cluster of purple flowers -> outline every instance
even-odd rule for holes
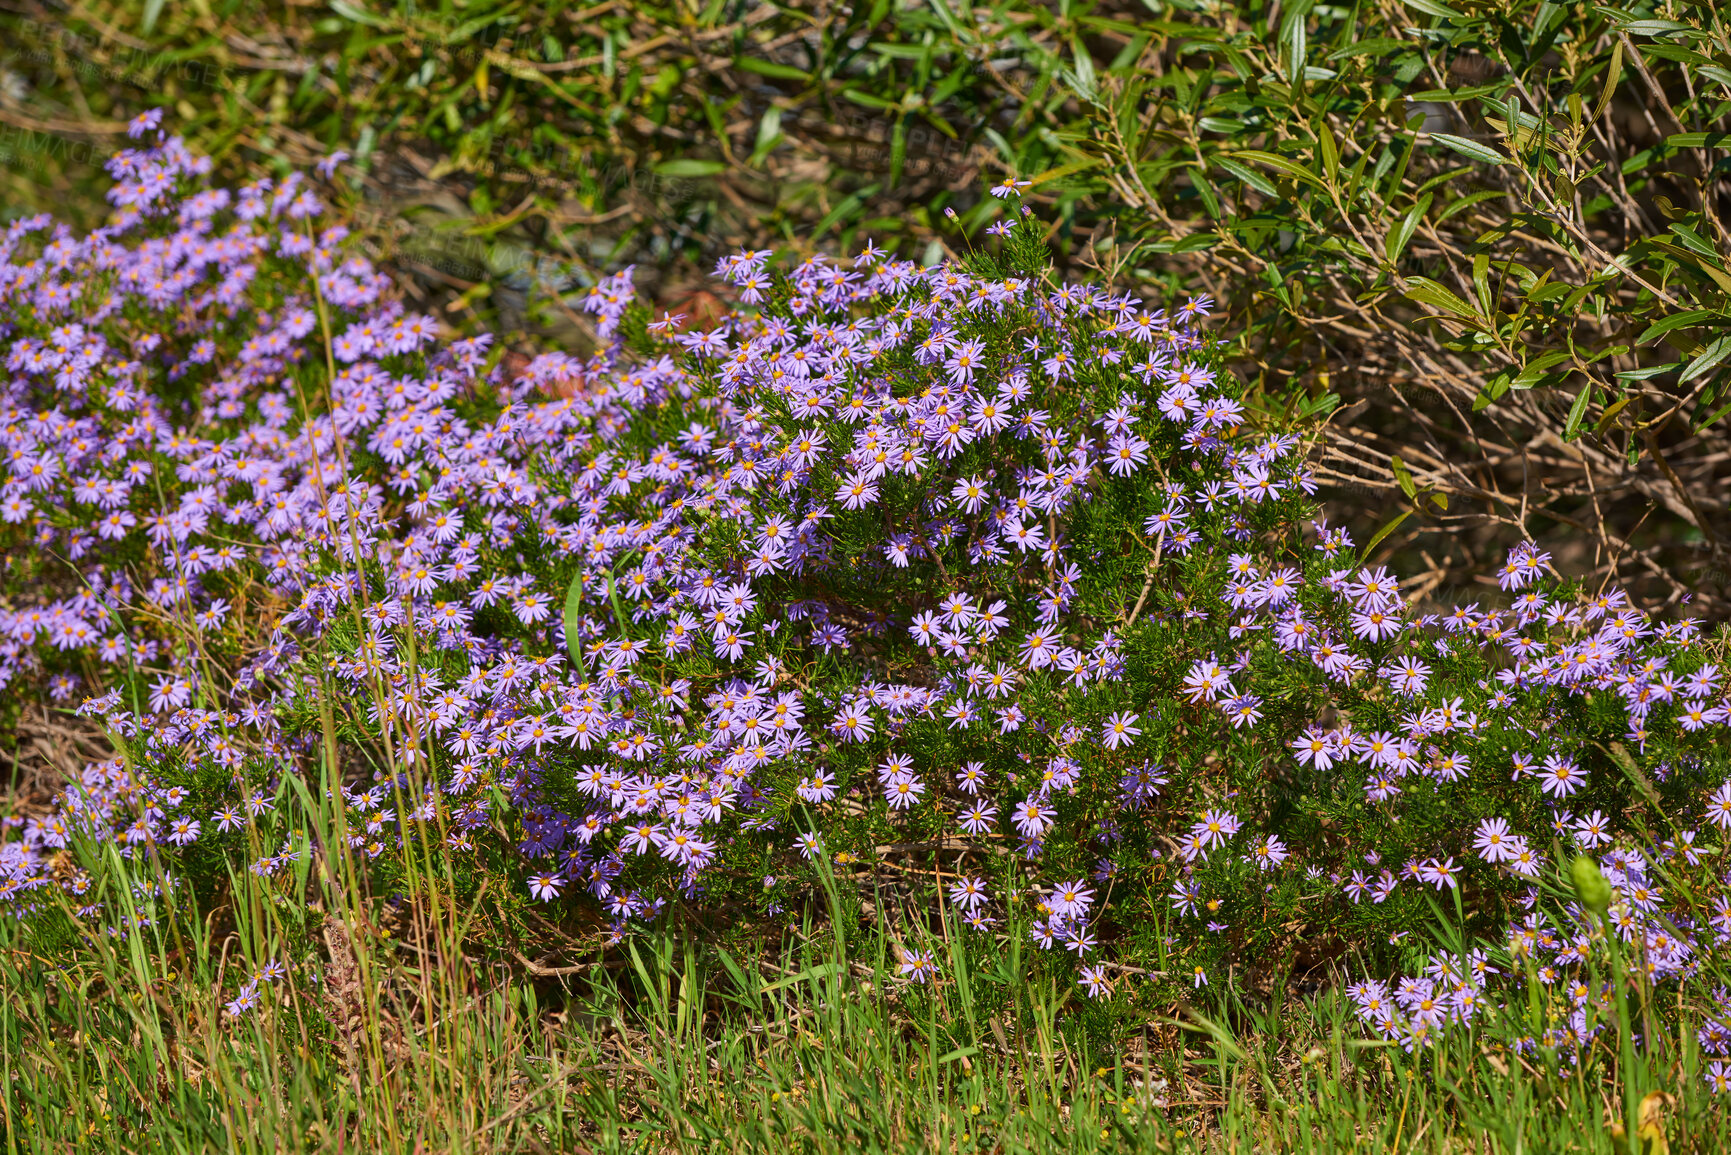
[[[384,770],[335,784],[354,852],[370,860],[425,842],[463,856],[509,829],[516,892],[542,904],[586,896],[612,919],[613,933],[779,860],[772,880],[813,876],[816,857],[869,866],[882,834],[904,826],[979,852],[948,898],[970,927],[1075,954],[1090,995],[1113,990],[1094,952],[1124,936],[1109,900],[1171,889],[1167,945],[1192,953],[1197,984],[1246,935],[1269,942],[1301,895],[1345,926],[1471,870],[1515,895],[1543,870],[1554,832],[1595,848],[1627,832],[1605,818],[1634,767],[1723,831],[1731,822],[1731,788],[1713,741],[1731,720],[1724,683],[1689,619],[1658,623],[1613,589],[1587,597],[1541,582],[1549,557],[1523,544],[1495,577],[1507,604],[1418,614],[1388,569],[1363,563],[1344,529],[1314,523],[1309,431],[1256,408],[1201,334],[1206,298],[1166,311],[1100,287],[1052,282],[1025,214],[998,227],[1003,260],[922,268],[870,246],[849,261],[812,256],[786,270],[749,251],[717,265],[741,306],[708,331],[640,317],[626,269],[582,299],[604,341],[590,357],[544,352],[511,377],[489,336],[452,339],[403,304],[299,179],[206,189],[206,163],[144,121],[154,142],[113,158],[115,220],[83,239],[44,216],[12,224],[0,245],[0,332],[7,341],[0,518],[34,568],[0,602],[0,686],[33,685],[103,726],[129,757],[92,767],[0,850],[0,907],[23,917],[41,906],[52,853],[76,837],[169,861],[198,843],[281,845],[250,867],[269,878],[297,860],[289,777],[317,778],[330,725]],[[1685,974],[1699,944],[1676,941],[1655,975]]]
[[[1421,976],[1360,982],[1347,990],[1362,1021],[1375,1033],[1398,1042],[1409,1054],[1435,1044],[1449,1031],[1490,1025],[1495,1039],[1519,1055],[1544,1051],[1574,1063],[1600,1037],[1617,1031],[1616,989],[1611,982],[1606,933],[1615,934],[1637,984],[1672,983],[1692,992],[1705,1024],[1697,1033],[1701,1052],[1712,1058],[1702,1076],[1713,1093],[1726,1092],[1731,1054],[1731,993],[1721,986],[1694,992],[1692,980],[1716,974],[1708,957],[1731,945],[1731,897],[1720,890],[1703,919],[1667,905],[1656,868],[1689,886],[1702,874],[1711,885],[1714,872],[1699,870],[1705,860],[1689,839],[1665,840],[1652,861],[1635,849],[1606,853],[1601,864],[1613,891],[1606,925],[1572,905],[1558,918],[1535,907],[1510,927],[1505,949],[1496,956],[1486,949],[1473,949],[1462,956],[1443,952],[1433,957]],[[1539,1006],[1538,1016],[1520,1015],[1524,1027],[1511,1032],[1494,1021],[1509,1007]],[[1511,839],[1493,825],[1481,827],[1479,842],[1486,848],[1505,847]],[[1519,987],[1532,984],[1538,991],[1521,997]],[[1594,844],[1576,832],[1580,845]]]

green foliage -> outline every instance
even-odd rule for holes
[[[1064,138],[1078,168],[1070,183],[1095,203],[1135,207],[1113,218],[1124,265],[1175,263],[1220,298],[1235,322],[1241,357],[1270,379],[1296,375],[1311,396],[1334,390],[1373,401],[1374,409],[1333,435],[1339,450],[1324,478],[1403,495],[1412,503],[1408,537],[1439,523],[1501,522],[1528,534],[1592,532],[1617,549],[1644,518],[1672,575],[1652,574],[1652,590],[1719,594],[1723,574],[1699,569],[1718,554],[1725,531],[1723,503],[1701,499],[1719,479],[1731,322],[1723,142],[1731,123],[1731,33],[1717,5],[1690,3],[1628,9],[1543,2],[1440,4],[1413,0],[1334,7],[1248,3],[1211,11],[1174,4],[1147,32],[1165,48],[1083,90],[1098,115],[1087,131]],[[1545,461],[1545,488],[1536,485],[1523,442],[1580,443]]]
[[[842,938],[799,923],[780,941],[744,937],[708,947],[669,933],[641,939],[617,966],[587,965],[533,982],[460,975],[452,957],[427,951],[447,935],[421,911],[390,927],[329,936],[354,959],[344,991],[285,987],[263,1012],[237,1024],[223,1019],[211,985],[251,947],[217,919],[194,932],[178,962],[143,954],[139,975],[123,940],[72,966],[47,966],[12,924],[0,925],[0,1043],[10,1062],[0,1106],[0,1141],[8,1152],[525,1150],[1183,1152],[1400,1150],[1445,1153],[1486,1150],[1616,1151],[1597,1077],[1619,1075],[1615,1046],[1594,1055],[1593,1078],[1545,1060],[1510,1062],[1500,1042],[1527,1029],[1522,1001],[1418,1064],[1396,1047],[1358,1041],[1352,1005],[1336,990],[1276,985],[1264,995],[1225,994],[1152,1015],[1126,1034],[1103,1005],[1065,997],[1027,954],[980,954],[957,927],[933,942],[945,975],[934,987],[894,990],[898,941],[871,925]],[[1662,1059],[1637,1058],[1639,1083],[1675,1096],[1656,1122],[1672,1153],[1716,1152],[1729,1141],[1726,1116],[1701,1088],[1690,1020]],[[235,899],[273,919],[269,893],[257,880],[240,882]],[[1552,1014],[1555,995],[1541,988],[1533,1012]],[[329,926],[362,914],[339,905]]]
[[[1599,539],[1601,566],[1642,549],[1657,563],[1636,576],[1650,595],[1723,598],[1725,503],[1704,495],[1725,481],[1731,347],[1724,135],[1731,127],[1731,38],[1714,4],[1610,7],[1528,0],[1452,4],[1369,0],[1349,6],[1167,3],[875,3],[819,12],[732,0],[564,8],[483,1],[402,7],[366,0],[323,7],[233,2],[212,6],[97,5],[57,19],[0,17],[21,49],[10,62],[29,113],[2,142],[11,211],[94,209],[101,162],[132,112],[170,103],[193,144],[234,177],[288,171],[341,148],[356,160],[331,191],[417,292],[506,329],[541,323],[568,340],[584,332],[564,298],[609,266],[637,259],[660,306],[705,313],[713,303],[691,289],[693,270],[730,247],[853,248],[867,236],[928,261],[959,244],[939,212],[952,205],[973,228],[999,210],[978,194],[982,175],[1022,175],[1057,213],[1053,234],[1066,267],[1099,265],[1169,296],[1183,283],[1215,293],[1235,328],[1234,359],[1283,407],[1376,401],[1376,412],[1333,427],[1340,452],[1324,480],[1390,498],[1409,489],[1387,460],[1401,454],[1418,483],[1393,545],[1451,549],[1439,527],[1510,538],[1586,531]],[[1535,440],[1567,447],[1535,464],[1524,448]]]

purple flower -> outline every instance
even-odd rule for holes
[[[1113,713],[1103,725],[1101,730],[1102,740],[1108,749],[1114,750],[1130,745],[1142,731],[1134,725],[1140,717],[1135,713],[1126,711]]]
[[[899,976],[905,980],[920,984],[930,981],[937,974],[937,968],[930,951],[918,951],[900,950],[901,959],[898,969]]]

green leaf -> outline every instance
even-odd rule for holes
[[[1626,395],[1607,407],[1595,427],[1595,432],[1602,435],[1611,425],[1615,418],[1633,399],[1633,395]]]
[[[793,67],[754,57],[740,56],[734,58],[733,64],[735,68],[769,78],[792,80],[804,83],[811,83],[812,74]]]
[[[1408,42],[1388,37],[1379,37],[1373,39],[1358,41],[1337,50],[1330,54],[1327,59],[1332,62],[1360,55],[1373,55],[1382,56],[1397,52],[1408,46]]]
[[[1219,198],[1212,184],[1206,177],[1201,168],[1194,165],[1186,166],[1191,184],[1200,199],[1210,218],[1218,220],[1222,216]]]
[[[1336,183],[1338,176],[1338,148],[1332,131],[1325,119],[1318,124],[1317,133],[1318,147],[1325,175],[1330,184]]]
[[[1427,139],[1440,143],[1454,151],[1473,160],[1492,165],[1503,165],[1508,158],[1488,146],[1466,138],[1444,133],[1427,133]]]
[[[1270,152],[1259,150],[1242,150],[1232,153],[1233,157],[1270,167],[1319,189],[1323,187],[1323,183],[1315,174],[1289,158]]]
[[[872,95],[850,87],[842,92],[841,96],[854,103],[881,111],[895,110],[901,108],[899,102]]]
[[[1186,237],[1172,245],[1167,251],[1174,254],[1182,254],[1211,248],[1219,242],[1220,237],[1212,232],[1198,232]]]
[[[659,175],[677,177],[699,177],[716,175],[727,171],[727,165],[721,161],[689,159],[682,158],[663,162],[655,167],[654,171]]]
[[[1731,403],[1727,403],[1700,423],[1694,427],[1696,433],[1699,434],[1715,424],[1729,412],[1731,412]]]
[[[1564,442],[1570,442],[1576,439],[1595,390],[1592,382],[1588,381],[1583,386],[1574,401],[1569,411],[1563,436]]]
[[[1417,490],[1413,475],[1398,454],[1391,457],[1391,467],[1399,487],[1409,500],[1415,499]]]
[[[1216,156],[1214,159],[1217,164],[1231,173],[1249,187],[1270,197],[1278,197],[1278,189],[1265,177],[1246,166],[1226,156]]]
[[[1612,98],[1621,76],[1623,57],[1623,42],[1619,38],[1614,45],[1611,60],[1606,72],[1605,81],[1599,98],[1594,108],[1591,119],[1596,121],[1602,117]]]
[[[580,568],[568,590],[563,613],[563,621],[567,648],[575,667],[581,672],[585,672],[581,646],[580,633],[583,584],[582,573]]]
[[[1693,310],[1668,316],[1650,325],[1638,338],[1636,344],[1645,345],[1666,334],[1679,328],[1694,325],[1718,314],[1710,310]]]
[[[1416,231],[1419,222],[1427,211],[1432,202],[1432,195],[1428,193],[1421,197],[1387,238],[1387,256],[1390,264],[1396,264]]]
[[[844,968],[838,963],[826,963],[816,965],[794,975],[776,981],[760,988],[757,993],[761,995],[806,981],[813,981],[831,977],[841,972]]]
[[[1731,133],[1720,132],[1710,133],[1689,133],[1672,135],[1666,138],[1666,144],[1674,147],[1685,148],[1697,148],[1701,147],[1718,148],[1731,141]]]
[[[1571,359],[1572,355],[1569,351],[1555,351],[1543,355],[1526,364],[1510,385],[1516,389],[1529,389],[1543,376],[1556,365]]]
[[[1685,367],[1679,378],[1679,384],[1684,384],[1712,370],[1731,355],[1731,335],[1721,337],[1709,345]]]
[[[764,112],[760,120],[758,132],[753,151],[748,163],[754,167],[760,164],[783,138],[781,129],[782,109],[778,106],[772,104]]]
[[[1620,27],[1632,36],[1652,37],[1674,32],[1690,30],[1690,26],[1673,21],[1660,19],[1634,20]]]
[[[864,201],[878,191],[879,185],[873,184],[864,187],[833,207],[818,224],[810,235],[815,238],[824,235],[834,225],[852,215]]]
[[[1685,247],[1699,255],[1704,256],[1716,261],[1720,259],[1718,251],[1694,230],[1683,223],[1673,223],[1668,230],[1679,239]]]
[[[1402,0],[1405,6],[1416,11],[1441,18],[1461,20],[1465,19],[1464,15],[1458,11],[1437,0]]]
[[[1454,314],[1463,319],[1479,322],[1483,320],[1471,305],[1438,282],[1425,277],[1411,277],[1405,295],[1410,299],[1433,308]]]
[[[1360,557],[1367,561],[1376,547],[1407,519],[1411,516],[1413,511],[1409,509],[1401,513],[1384,525],[1367,543]]]
[[[380,28],[389,26],[385,20],[362,8],[345,0],[331,0],[330,5],[331,9],[350,22]]]
[[[1448,203],[1439,213],[1436,223],[1440,225],[1477,204],[1493,199],[1506,198],[1507,194],[1503,189],[1486,189],[1458,197]]]
[[[1306,17],[1311,6],[1309,0],[1297,0],[1283,6],[1280,34],[1284,49],[1286,79],[1297,87],[1306,77],[1307,37]]]
[[[1076,88],[1086,96],[1092,96],[1096,88],[1097,78],[1093,60],[1080,36],[1073,36],[1071,41],[1072,57],[1074,64],[1072,75]]]
[[[1617,380],[1629,382],[1647,380],[1676,370],[1681,366],[1681,362],[1672,362],[1659,365],[1645,366],[1634,370],[1622,371],[1615,374]]]

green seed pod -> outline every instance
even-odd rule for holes
[[[1580,855],[1572,863],[1571,872],[1576,891],[1583,905],[1589,910],[1603,917],[1607,914],[1612,892],[1611,886],[1602,873],[1597,863],[1590,856]]]

